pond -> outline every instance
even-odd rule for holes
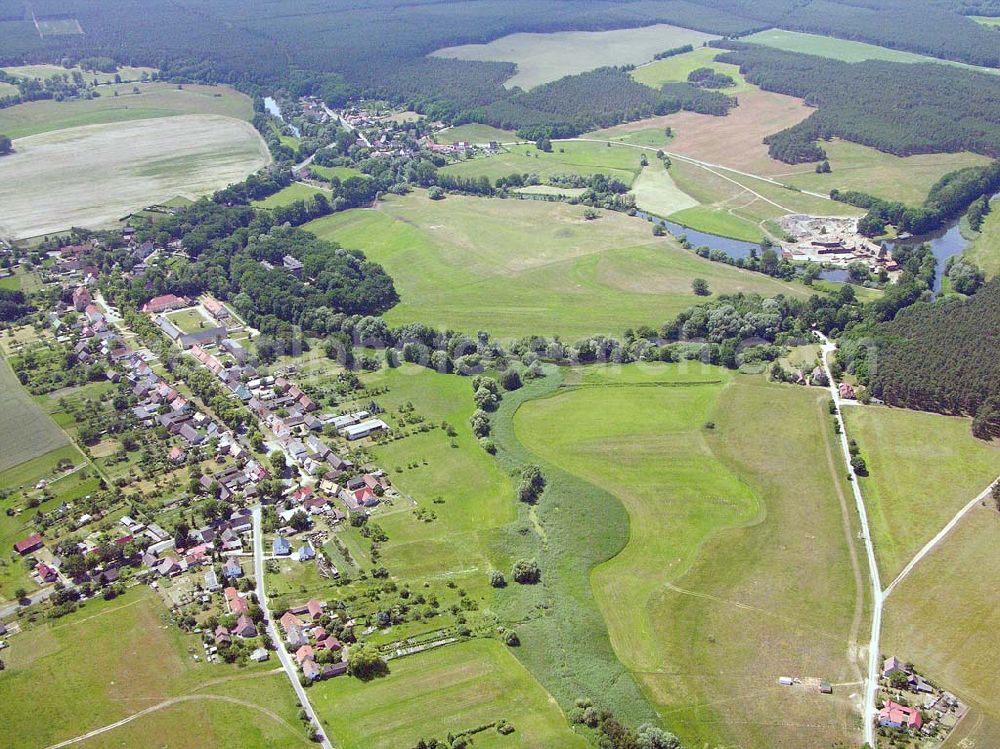
[[[264,106],[268,113],[276,117],[283,122],[285,122],[279,105],[273,98],[268,96],[263,98]],[[301,132],[296,126],[286,123],[285,123],[296,138],[301,137]]]
[[[707,246],[711,249],[723,251],[731,257],[736,259],[749,257],[752,251],[760,251],[760,244],[720,236],[691,229],[641,211],[636,211],[636,216],[643,219],[658,223],[671,233],[678,236],[685,235],[693,247]]]

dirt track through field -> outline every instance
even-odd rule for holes
[[[14,153],[0,160],[0,234],[20,239],[70,228],[104,226],[137,209],[181,195],[194,197],[212,192],[238,180],[268,163],[269,157],[265,143],[249,123],[217,115],[188,115],[72,128],[16,139]]]

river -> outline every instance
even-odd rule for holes
[[[911,237],[886,243],[890,250],[899,245],[911,246],[923,243],[929,243],[937,262],[933,292],[938,293],[941,289],[945,264],[949,258],[962,253],[969,243],[961,234],[959,227],[959,220],[955,219],[939,230],[919,237]],[[736,259],[749,257],[751,251],[761,249],[757,244],[697,231],[640,211],[636,211],[636,216],[659,223],[674,235],[685,235],[694,247],[706,246],[712,249],[719,250]],[[847,282],[847,269],[835,268],[824,270],[821,274],[821,278],[834,281]]]
[[[285,122],[279,105],[273,98],[268,96],[263,98],[263,103],[265,108],[269,113],[277,118],[287,125],[295,138],[301,137],[301,131],[295,126]]]

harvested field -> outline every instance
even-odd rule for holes
[[[269,163],[266,145],[249,123],[213,115],[186,116],[74,128],[15,140],[16,152],[3,160],[3,178],[0,182],[0,202],[5,208],[0,231],[21,239],[77,226],[90,227],[104,226],[132,210],[182,194],[193,197],[220,189]]]
[[[436,57],[472,60],[514,62],[518,67],[516,74],[505,82],[506,87],[519,86],[526,90],[538,85],[570,75],[609,65],[638,64],[649,61],[659,52],[686,44],[698,46],[716,36],[665,24],[659,24],[648,27],[595,32],[589,31],[576,31],[545,33],[519,33],[506,36],[486,44],[472,44],[440,49],[431,54]]]
[[[655,119],[655,125],[661,128],[668,126],[673,127],[674,137],[667,150],[705,161],[766,176],[789,171],[790,166],[769,157],[763,138],[800,122],[813,112],[800,99],[771,92],[753,91],[739,95],[739,106],[731,110],[726,117],[718,117],[688,112],[682,112]],[[638,122],[630,124],[636,129],[643,129]],[[651,120],[643,120],[644,127],[650,127]]]

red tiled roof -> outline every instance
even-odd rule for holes
[[[20,541],[16,542],[13,546],[15,551],[22,554],[33,549],[42,543],[42,538],[40,534],[36,533]]]

